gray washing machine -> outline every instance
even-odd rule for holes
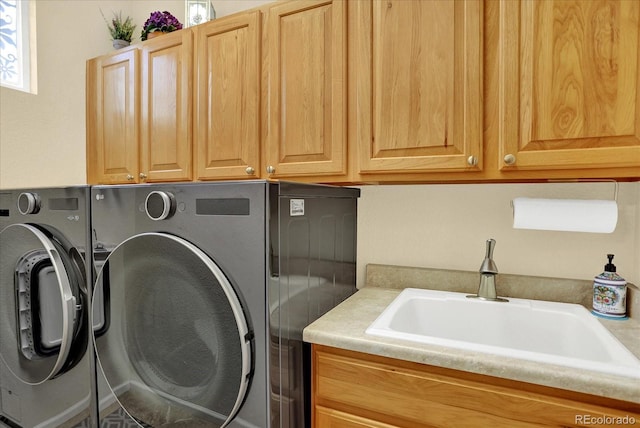
[[[99,398],[103,426],[123,417],[142,426],[228,427],[310,427],[310,351],[302,341],[302,329],[355,291],[357,189],[279,182],[249,181],[152,185],[102,186],[92,187],[93,258],[98,273],[94,291],[94,320],[96,353],[99,363]]]
[[[90,343],[88,310],[90,305],[86,277],[90,274],[90,263],[85,263],[86,250],[90,248],[89,225],[89,186],[40,189],[0,190],[0,423],[12,427],[50,427],[95,426],[97,412],[91,402],[93,360]]]

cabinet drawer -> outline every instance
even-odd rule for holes
[[[320,406],[315,406],[314,426],[325,428],[396,428],[396,425],[391,425],[343,412]]]
[[[547,424],[559,426],[576,426],[580,415],[587,415],[592,418],[633,416],[640,421],[640,415],[632,403],[625,403],[617,408],[610,408],[610,400],[534,385],[413,363],[319,346],[314,346],[313,358],[315,406],[324,406],[390,424],[407,427],[428,426],[451,426],[534,427]],[[334,426],[360,426],[338,424]]]

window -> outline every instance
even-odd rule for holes
[[[188,27],[200,24],[216,18],[216,12],[210,0],[185,0],[185,11],[186,23],[185,27]]]
[[[2,86],[33,93],[37,93],[35,35],[35,0],[0,0],[0,82]]]

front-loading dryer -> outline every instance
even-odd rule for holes
[[[302,328],[355,292],[356,204],[359,191],[355,189],[287,183],[252,181],[234,182],[112,186],[92,187],[93,254],[97,277],[93,312],[103,314],[102,335],[96,335],[95,346],[99,367],[99,395],[102,421],[125,418],[142,426],[229,427],[283,427],[300,428],[309,425],[309,349],[302,342]]]
[[[85,263],[85,257],[91,242],[89,235],[89,186],[60,188],[7,190],[0,190],[0,422],[12,427],[50,427],[95,426],[98,408],[91,405],[93,360],[89,329],[89,297],[87,277],[91,274],[90,263]]]

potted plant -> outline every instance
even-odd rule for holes
[[[167,11],[162,12],[156,11],[151,13],[149,19],[144,23],[141,35],[141,40],[146,40],[160,34],[175,31],[184,28],[177,18]]]
[[[107,25],[108,29],[113,41],[113,47],[117,49],[130,45],[136,25],[132,23],[132,18],[128,16],[123,21],[121,12],[114,14],[112,21],[108,22],[101,10],[102,15]]]

